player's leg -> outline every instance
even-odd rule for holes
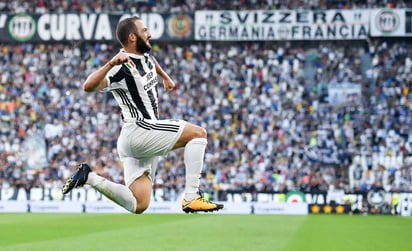
[[[86,184],[88,184],[114,202],[123,207],[127,210],[133,213],[138,213],[137,202],[131,190],[127,186],[115,183],[110,181],[105,178],[98,175],[92,171],[88,164],[82,163],[74,173],[65,183],[62,190],[63,194],[67,194],[74,188],[81,187]]]
[[[133,133],[134,137],[121,137],[119,141],[132,141],[128,143],[132,146],[124,150],[131,150],[131,152],[118,150],[121,156],[140,156],[138,160],[143,161],[141,156],[166,156],[171,150],[184,147],[184,161],[186,169],[186,178],[184,199],[182,203],[182,208],[184,212],[203,211],[210,211],[222,209],[223,205],[210,202],[204,199],[200,194],[199,189],[200,177],[203,166],[204,156],[207,143],[207,133],[205,129],[182,120],[161,120],[157,121],[137,121],[136,125],[130,125],[128,130],[137,130]],[[153,164],[150,169],[153,176],[155,171]],[[144,166],[149,163],[145,163]]]
[[[108,180],[92,171],[88,164],[84,163],[80,164],[78,169],[76,171],[66,182],[63,188],[63,194],[69,193],[73,188],[80,187],[86,184],[88,184],[114,202],[131,212],[139,214],[144,212],[148,207],[150,203],[152,191],[152,183],[150,167],[152,161],[144,161],[144,163],[150,163],[150,164],[143,167],[139,166],[139,160],[131,158],[124,159],[124,169],[126,185],[118,184]]]
[[[184,161],[186,169],[185,182],[185,192],[184,199],[188,201],[192,200],[198,196],[200,180],[201,173],[203,166],[205,150],[207,145],[207,134],[205,129],[187,122],[186,125],[179,139],[174,147],[174,149],[182,147],[185,147],[184,152]]]
[[[155,171],[152,164],[157,160],[157,157],[146,158],[138,159],[130,157],[124,157],[122,158],[124,173],[124,177],[126,186],[129,187],[133,194],[137,204],[136,209],[136,213],[140,214],[144,212],[149,206],[151,199],[153,182],[152,181],[152,175]]]
[[[94,173],[86,163],[82,163],[73,175],[68,179],[63,187],[63,194],[69,193],[73,188],[82,186],[88,184],[111,200],[133,213],[141,213],[146,210],[150,202],[152,187],[150,176],[151,172],[152,158],[139,159],[135,158],[136,154],[143,147],[139,146],[142,135],[147,132],[141,129],[131,122],[123,126],[117,144],[117,149],[123,164],[125,180],[125,185],[114,183]]]
[[[137,204],[135,212],[138,214],[142,213],[149,207],[151,199],[152,189],[152,182],[150,177],[148,173],[146,173],[142,176],[141,176],[134,181],[133,182],[129,187],[133,194]]]
[[[224,208],[222,204],[218,204],[205,200],[200,193],[199,189],[201,172],[203,167],[205,150],[207,145],[207,134],[205,129],[187,122],[180,137],[173,148],[176,149],[184,146],[184,161],[186,169],[185,184],[185,192],[182,204],[182,210],[186,212],[205,211],[212,211]]]

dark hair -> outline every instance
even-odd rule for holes
[[[126,18],[119,22],[116,29],[116,35],[118,40],[121,44],[123,47],[127,45],[128,39],[129,34],[132,33],[136,34],[138,32],[136,26],[134,22],[137,20],[140,20],[140,18],[136,16],[131,17],[127,18]]]

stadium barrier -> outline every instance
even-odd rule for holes
[[[222,195],[218,193],[209,194],[214,201],[220,201],[226,205],[222,213],[235,214],[247,214],[251,213],[262,214],[356,214],[387,214],[407,216],[412,216],[412,193],[392,193],[381,190],[372,190],[367,193],[346,194],[341,191],[330,191],[326,193],[305,193],[300,192],[278,193],[244,193],[233,191],[225,191],[224,199],[220,199]],[[0,188],[0,212],[89,212],[120,213],[126,211],[94,190],[86,186],[63,197],[59,188],[34,188],[29,190],[10,188]],[[158,190],[154,196],[150,207],[146,212],[151,213],[180,213],[180,197],[173,201],[163,201],[161,194]]]
[[[33,213],[128,213],[125,209],[110,201],[77,202],[75,201],[0,201],[0,213],[24,213],[28,212]],[[262,214],[285,215],[308,215],[308,205],[305,203],[265,203],[255,202],[233,203],[221,202],[225,204],[225,208],[218,213],[222,214]],[[154,214],[158,214],[183,213],[179,202],[159,202],[153,201],[145,213]]]

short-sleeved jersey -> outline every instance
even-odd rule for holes
[[[121,65],[114,66],[108,73],[106,77],[109,85],[101,91],[111,91],[115,98],[121,109],[123,120],[126,122],[130,122],[147,119],[150,120],[159,120],[158,101],[158,94],[157,89],[158,79],[153,58],[150,54],[139,55],[128,53],[129,57],[129,61]]]

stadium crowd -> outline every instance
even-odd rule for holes
[[[323,42],[314,44],[257,42],[217,43],[202,42],[183,44],[153,43],[153,54],[175,80],[177,87],[173,93],[165,93],[160,86],[161,117],[181,118],[203,126],[208,130],[209,142],[205,159],[205,168],[201,186],[204,191],[219,191],[219,199],[224,200],[227,192],[277,192],[286,191],[323,192],[331,188],[341,188],[349,192],[364,192],[378,186],[388,191],[412,191],[412,165],[408,158],[412,156],[411,118],[412,48],[411,43],[380,40],[371,40],[366,43],[346,44]],[[101,175],[120,183],[123,176],[116,151],[116,141],[122,121],[116,104],[111,94],[103,93],[87,94],[80,88],[86,76],[109,59],[118,49],[117,44],[26,44],[0,44],[0,187],[60,187],[79,162],[86,161]],[[182,151],[176,151],[161,159],[155,185],[162,193],[162,200],[175,200],[183,190],[184,168]],[[359,83],[362,87],[362,98],[359,103],[332,105],[325,101],[322,87],[331,83],[341,84],[346,82]],[[44,168],[27,168],[26,158],[31,155],[24,147],[25,140],[33,135],[39,135],[46,140],[48,165]],[[378,162],[375,156],[401,156],[401,162]],[[351,168],[359,164],[362,172],[354,177],[358,182],[350,183]],[[361,64],[367,54],[370,59],[370,68],[362,70]],[[42,3],[46,6],[57,1],[38,1],[36,6]],[[199,1],[205,9],[213,1]],[[118,1],[108,1],[110,7],[116,8]],[[254,1],[238,1],[243,7]],[[9,8],[20,1],[8,1]],[[354,160],[361,155],[367,162]],[[377,4],[388,4],[384,1],[372,1]],[[34,5],[25,2],[29,11]],[[158,4],[164,1],[150,1]],[[188,3],[192,1],[173,1]]]
[[[156,12],[161,13],[174,12],[189,12],[197,10],[241,10],[264,9],[345,9],[368,8],[402,8],[411,7],[412,3],[408,1],[374,0],[347,0],[343,1],[335,0],[241,0],[237,1],[229,0],[137,0],[112,0],[108,1],[100,0],[82,0],[43,0],[33,1],[9,0],[0,2],[0,11],[20,13],[24,12],[33,13],[40,13],[55,12],[59,13],[68,12],[77,12],[86,13],[95,12],[100,13],[109,12],[111,13],[129,11],[133,13],[140,12]]]

